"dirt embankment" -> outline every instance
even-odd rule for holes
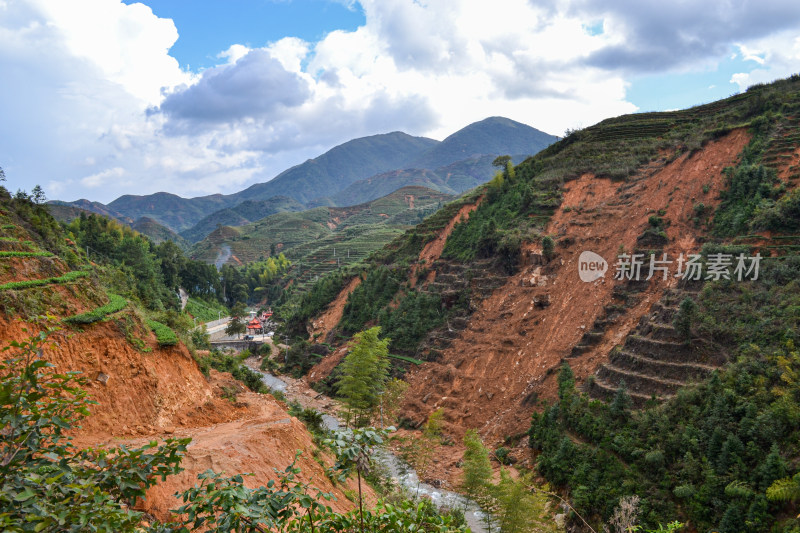
[[[362,280],[360,276],[356,276],[347,283],[334,300],[319,317],[312,321],[310,337],[310,341],[316,340],[321,342],[325,341],[329,333],[334,329],[341,319],[343,315],[344,307],[350,294],[359,286]]]
[[[444,228],[439,233],[436,238],[425,245],[421,251],[418,258],[418,262],[413,265],[409,281],[411,287],[415,287],[419,270],[434,263],[433,262],[440,258],[448,237],[458,223],[469,218],[469,216],[480,204],[483,199],[481,195],[474,203],[465,205],[455,214]],[[426,279],[427,283],[433,281],[435,277],[435,272],[431,272]]]
[[[137,445],[170,437],[191,437],[192,441],[182,462],[185,471],[150,489],[141,507],[163,521],[169,518],[169,510],[181,504],[173,494],[197,484],[197,475],[210,468],[226,474],[254,473],[245,479],[248,486],[260,486],[277,477],[272,468],[283,469],[290,464],[298,451],[303,452],[296,465],[302,469],[299,479],[336,496],[333,508],[342,511],[354,508],[342,491],[356,489],[352,481],[334,488],[324,474],[323,467],[315,460],[316,448],[309,433],[298,420],[288,415],[285,405],[268,396],[247,392],[227,374],[212,372],[210,383],[201,373],[198,366],[185,347],[159,348],[152,333],[139,327],[134,333],[147,343],[140,351],[127,341],[119,323],[114,320],[84,326],[81,330],[63,331],[50,336],[56,344],[45,347],[42,355],[60,371],[80,371],[88,380],[86,388],[92,399],[98,402],[75,435],[76,446],[91,446],[128,444]],[[28,338],[22,327],[34,331],[36,327],[0,316],[0,334],[4,340]],[[234,402],[225,398],[232,390],[239,391]],[[321,458],[328,466],[333,464],[332,458],[322,453]]]
[[[695,203],[717,206],[723,185],[722,168],[733,164],[750,138],[740,129],[690,155],[684,155],[671,162],[657,160],[626,182],[614,182],[587,174],[567,185],[561,209],[553,216],[546,231],[558,241],[555,258],[543,266],[531,262],[479,305],[468,326],[437,361],[409,371],[410,390],[403,410],[419,422],[438,407],[444,409],[447,428],[458,439],[467,428],[476,428],[493,443],[526,430],[537,399],[555,397],[557,368],[608,305],[613,304],[614,264],[621,248],[630,253],[648,225],[648,218],[660,211],[669,225],[666,230],[669,241],[664,247],[670,260],[698,248],[696,237],[704,232],[693,224]],[[590,350],[568,361],[581,382],[608,358],[609,349],[621,341],[675,279],[670,275],[666,281],[656,276],[638,298]],[[609,262],[609,270],[603,279],[584,284],[578,276],[578,258],[585,249],[597,253]],[[535,251],[531,245],[524,253]]]

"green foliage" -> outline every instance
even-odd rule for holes
[[[560,188],[555,184],[541,182],[532,178],[532,169],[529,163],[525,163],[515,168],[507,169],[505,174],[499,172],[488,185],[486,198],[467,220],[456,225],[448,238],[443,253],[443,257],[467,261],[477,258],[489,258],[498,255],[501,263],[508,273],[513,273],[518,263],[521,241],[530,238],[541,229],[561,200]]]
[[[582,516],[610,517],[619,498],[634,493],[642,497],[642,525],[651,528],[682,513],[700,530],[718,528],[720,532],[747,531],[770,531],[781,515],[776,503],[769,503],[767,489],[778,480],[787,478],[788,459],[800,456],[800,354],[794,346],[800,320],[797,281],[800,277],[800,259],[788,258],[767,262],[757,283],[716,282],[705,287],[696,303],[695,330],[701,338],[712,339],[731,353],[732,363],[705,383],[679,391],[677,395],[658,406],[620,416],[613,405],[591,400],[574,390],[574,378],[564,370],[559,379],[559,401],[533,417],[529,444],[539,451],[537,470],[555,485],[571,487],[571,503]]]
[[[309,431],[318,435],[325,433],[325,429],[323,423],[323,414],[313,408],[305,408],[296,402],[290,402],[288,406],[288,411],[290,415],[296,417],[305,424]]]
[[[673,324],[677,332],[685,341],[689,341],[691,338],[691,331],[692,323],[695,318],[697,306],[692,298],[686,297],[680,304],[678,311],[673,320]]]
[[[372,458],[378,447],[382,446],[389,432],[394,431],[393,427],[380,430],[372,427],[361,427],[352,430],[348,429],[335,432],[331,438],[326,440],[325,444],[333,450],[336,456],[336,462],[334,468],[338,473],[339,480],[343,481],[355,472],[357,476],[358,486],[359,518],[362,533],[364,532],[364,518],[362,488],[362,478],[369,470],[372,462]]]
[[[89,271],[72,271],[60,276],[34,280],[28,280],[13,282],[9,282],[4,284],[0,284],[0,290],[17,290],[44,286],[54,284],[68,283],[89,275]]]
[[[800,189],[796,189],[780,198],[777,202],[773,202],[768,199],[763,201],[756,207],[750,227],[754,229],[764,229],[776,232],[794,232],[800,229]]]
[[[191,344],[195,349],[203,349],[205,350],[210,349],[210,336],[206,327],[204,324],[191,330],[189,336]]]
[[[492,469],[489,457],[490,452],[484,445],[476,430],[470,429],[465,434],[463,441],[465,448],[464,456],[462,461],[463,477],[461,488],[468,497],[477,503],[480,507],[486,511],[490,510],[493,504],[490,492]]]
[[[153,320],[147,320],[146,322],[148,326],[156,335],[157,341],[160,346],[172,346],[178,344],[178,338],[173,330],[160,322]]]
[[[307,337],[306,323],[313,317],[320,313],[341,291],[347,281],[341,272],[336,271],[325,276],[312,285],[310,289],[287,302],[278,312],[283,319],[288,334],[293,337]]]
[[[548,511],[548,498],[540,492],[532,492],[530,476],[524,475],[517,479],[512,479],[506,468],[501,468],[499,482],[491,488],[495,495],[497,508],[497,519],[500,532],[505,533],[527,533],[554,532],[559,531]]]
[[[64,322],[75,324],[89,324],[103,319],[107,316],[123,309],[127,306],[127,300],[120,296],[113,294],[109,294],[109,303],[88,312],[78,314],[64,319]]]
[[[368,425],[375,409],[379,405],[380,395],[383,391],[388,377],[389,362],[388,357],[388,349],[389,339],[379,339],[381,327],[374,327],[354,335],[349,353],[341,365],[341,375],[337,384],[337,393],[345,408],[345,418],[348,426],[361,427]]]
[[[780,183],[777,179],[774,170],[759,164],[742,164],[734,170],[727,173],[728,179],[728,188],[720,193],[723,199],[714,216],[714,233],[719,236],[729,236],[746,234],[754,215],[759,207],[762,211],[767,208],[761,203],[771,201],[782,193],[782,189],[775,185]]]
[[[270,391],[263,382],[259,373],[252,370],[242,363],[249,356],[249,352],[245,351],[238,355],[224,354],[214,349],[210,354],[200,359],[199,363],[203,366],[207,366],[221,372],[229,372],[236,379],[242,382],[252,391],[262,393],[266,393]]]
[[[92,214],[87,216],[83,212],[80,217],[72,221],[66,228],[80,248],[89,250],[89,258],[97,263],[103,263],[112,268],[114,273],[109,273],[109,280],[116,282],[115,291],[127,297],[139,299],[148,309],[155,310],[177,306],[177,298],[164,283],[164,277],[160,267],[160,262],[150,241],[133,230],[114,221]]]
[[[786,478],[777,480],[767,489],[766,496],[768,500],[781,502],[796,501],[800,498],[800,472],[791,478]]]
[[[402,284],[407,278],[407,268],[391,268],[382,266],[370,271],[360,285],[349,295],[339,325],[345,334],[352,334],[363,329],[369,321],[374,319],[378,315],[379,311],[391,301]]]
[[[441,409],[437,409],[429,414],[428,418],[423,428],[421,436],[415,435],[405,440],[402,449],[402,458],[415,470],[419,480],[425,479],[428,475],[432,460],[436,453],[438,446],[442,444],[442,419],[445,412]]]
[[[548,235],[543,237],[541,242],[542,246],[542,253],[544,257],[548,260],[552,259],[554,253],[555,245],[554,241],[552,237]]]
[[[209,322],[217,320],[221,317],[228,316],[229,309],[215,300],[210,298],[190,297],[188,300],[184,311],[190,315],[197,319],[198,323]]]
[[[408,353],[414,353],[419,343],[430,330],[441,325],[444,320],[440,295],[411,291],[402,298],[396,308],[386,307],[378,314],[378,320],[384,333],[391,338],[390,350]]]
[[[36,252],[32,251],[0,251],[0,258],[5,257],[51,257],[54,255],[52,253],[45,251],[40,251]]]
[[[74,373],[59,374],[37,354],[48,347],[47,338],[54,330],[47,330],[21,342],[13,341],[3,348],[4,358],[0,365],[0,421],[4,429],[0,447],[0,528],[4,531],[132,531],[142,519],[142,514],[131,510],[131,506],[159,479],[180,471],[179,461],[190,439],[170,440],[159,446],[154,442],[139,448],[130,449],[126,447],[89,449],[76,449],[67,435],[89,412],[90,401],[81,386],[84,382]]]
[[[199,475],[200,484],[183,492],[180,496],[184,504],[173,512],[180,517],[175,532],[184,533],[202,528],[213,532],[300,531],[313,530],[316,522],[332,513],[330,507],[323,502],[334,499],[332,495],[317,490],[315,496],[309,495],[310,485],[297,480],[300,469],[295,466],[297,455],[294,462],[281,471],[274,469],[278,479],[269,481],[267,485],[252,489],[245,486],[243,475],[225,477],[210,470]],[[310,525],[306,530],[305,521]]]

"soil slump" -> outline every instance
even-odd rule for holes
[[[696,237],[704,232],[693,223],[695,204],[702,202],[707,206],[717,206],[723,185],[722,168],[736,163],[737,157],[750,138],[744,130],[737,130],[691,154],[685,154],[670,162],[663,159],[651,163],[626,182],[616,182],[586,174],[567,184],[563,202],[545,230],[557,241],[555,258],[541,266],[527,259],[541,252],[531,244],[524,248],[525,266],[478,306],[467,327],[435,363],[428,363],[409,372],[410,393],[404,406],[409,416],[419,422],[438,407],[444,409],[448,430],[459,437],[467,428],[478,428],[485,438],[496,440],[525,431],[537,400],[555,398],[557,368],[610,306],[621,303],[614,298],[616,258],[621,249],[630,253],[637,245],[637,239],[648,227],[648,217],[659,214],[666,222],[667,242],[662,249],[673,259],[699,248]],[[568,359],[580,382],[607,360],[611,348],[622,341],[665,290],[677,281],[670,275],[666,281],[656,275],[583,353]],[[578,258],[585,249],[597,253],[609,262],[609,271],[598,281],[583,283],[578,276]]]

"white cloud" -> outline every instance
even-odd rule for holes
[[[83,195],[106,202],[124,193],[143,194],[164,190],[184,196],[235,191],[253,182],[267,180],[287,168],[351,138],[395,130],[441,138],[474,121],[500,114],[554,134],[636,109],[625,97],[630,73],[684,71],[707,67],[725,59],[735,44],[742,59],[754,61],[752,70],[735,74],[731,81],[741,86],[785,76],[800,69],[800,8],[796,2],[769,0],[732,7],[729,2],[712,2],[699,11],[695,5],[633,0],[548,2],[497,0],[491,3],[468,0],[360,0],[367,22],[354,31],[333,31],[315,43],[288,36],[258,49],[235,43],[217,54],[221,64],[197,73],[184,72],[169,52],[180,31],[171,20],[158,18],[143,4],[124,5],[120,0],[0,0],[0,68],[5,82],[0,85],[0,165],[6,168],[11,187],[47,183],[49,196],[74,199]]]
[[[731,78],[730,82],[738,85],[740,91],[744,91],[750,86],[757,83],[766,83],[779,78],[787,77],[800,71],[800,29],[781,32],[752,41],[749,46],[740,44],[738,47],[743,58],[752,60],[757,63],[757,67],[747,72],[735,73]]]
[[[80,180],[80,183],[86,187],[93,188],[103,185],[112,184],[124,175],[125,173],[124,169],[120,167],[113,167],[115,168],[105,170],[85,177]]]

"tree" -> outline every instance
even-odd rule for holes
[[[345,419],[348,426],[361,427],[368,425],[372,414],[380,401],[380,394],[384,389],[388,376],[389,365],[388,354],[388,346],[391,339],[379,339],[381,328],[377,326],[354,335],[350,351],[341,366],[342,374],[337,384],[337,392],[345,407]]]
[[[529,482],[528,478],[524,476],[516,480],[512,479],[508,471],[502,467],[500,474],[500,482],[492,489],[497,500],[499,528],[502,533],[529,533],[547,531],[552,520],[544,511],[547,498],[542,494],[535,494],[528,488]]]
[[[46,199],[46,196],[41,186],[37,184],[32,190],[30,198],[35,204],[39,205],[45,203]]]
[[[789,501],[795,501],[800,500],[800,472],[791,478],[784,478],[776,481],[767,489],[766,494],[768,500],[784,502]]]
[[[492,165],[493,166],[500,169],[506,169],[508,164],[511,162],[511,157],[508,155],[502,155],[497,157],[493,160]]]
[[[237,337],[246,332],[246,325],[244,317],[247,313],[245,305],[242,303],[236,303],[231,310],[231,319],[226,326],[225,331],[226,335],[231,336],[236,335]]]
[[[691,328],[696,312],[697,306],[693,299],[686,297],[681,302],[673,322],[674,327],[682,338],[688,342],[691,338]]]
[[[0,424],[3,428],[3,437],[0,441],[0,531],[132,531],[142,519],[142,514],[131,510],[133,505],[157,479],[180,471],[179,463],[190,439],[170,439],[160,446],[154,442],[140,448],[76,449],[67,435],[89,412],[90,401],[81,386],[86,382],[73,372],[60,374],[39,355],[48,347],[47,338],[56,331],[48,329],[21,342],[12,341],[2,349],[5,358],[0,364]]]
[[[476,502],[486,515],[487,526],[491,531],[491,512],[494,508],[495,504],[491,489],[492,468],[489,458],[489,451],[484,445],[476,430],[472,429],[466,432],[463,440],[465,448],[462,462],[463,476],[461,488],[470,499]]]
[[[390,431],[395,431],[394,427],[379,430],[371,427],[364,427],[351,430],[349,429],[336,432],[333,438],[326,440],[325,444],[333,448],[337,458],[335,467],[340,473],[339,477],[342,482],[354,472],[357,474],[358,486],[359,510],[360,527],[363,533],[364,529],[364,517],[362,493],[362,477],[369,472],[372,462],[372,458],[377,448],[383,444],[386,437]]]

